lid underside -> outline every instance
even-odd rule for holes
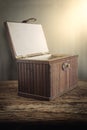
[[[15,56],[16,57],[21,56],[19,55],[24,56],[34,54],[41,53],[45,53],[49,52],[46,42],[45,36],[42,28],[41,24],[34,24],[20,23],[10,22],[5,23],[7,24],[7,25],[9,36],[10,37],[13,48],[13,49]]]

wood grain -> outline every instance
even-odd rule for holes
[[[65,94],[60,97],[53,99],[55,100],[49,101],[43,101],[30,98],[27,98],[21,97],[17,95],[18,87],[18,81],[9,81],[7,82],[0,82],[0,122],[6,121],[9,122],[15,122],[13,121],[22,122],[40,122],[44,122],[52,121],[56,122],[61,121],[83,121],[87,122],[87,82],[81,81],[78,82],[78,86],[74,89],[66,94]]]

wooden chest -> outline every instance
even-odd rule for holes
[[[26,97],[30,97],[43,100],[50,100],[55,98],[72,89],[77,86],[78,78],[78,56],[76,55],[66,55],[50,54],[47,46],[45,37],[43,31],[42,26],[38,24],[15,23],[13,23],[15,22],[7,22],[5,23],[6,27],[8,36],[11,49],[13,55],[16,59],[17,63],[18,75],[18,95]]]

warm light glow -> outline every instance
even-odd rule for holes
[[[62,36],[65,41],[65,39],[68,40],[75,40],[78,36],[79,38],[80,33],[86,31],[87,31],[87,0],[73,0],[72,2],[70,1],[66,8],[66,11],[65,8],[63,13],[62,11],[60,22],[61,25],[59,29],[60,35],[61,36]]]
[[[66,0],[66,4],[65,2],[63,6],[62,4],[62,8],[60,8],[60,13],[59,11],[57,22],[57,27],[55,24],[56,28],[55,26],[56,34],[56,38],[58,41],[55,45],[54,43],[56,50],[55,48],[55,53],[58,53],[56,52],[63,54],[61,53],[70,54],[79,54],[81,52],[82,55],[84,51],[84,53],[87,52],[87,50],[85,47],[87,43],[87,14],[87,0]],[[82,52],[81,50],[84,46],[85,50]]]
[[[87,0],[83,0],[80,5],[81,5],[82,9],[81,7],[81,15],[84,19],[85,17],[86,22],[87,20]]]

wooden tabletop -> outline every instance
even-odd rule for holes
[[[65,123],[72,122],[86,122],[87,124],[87,82],[83,81],[79,81],[77,87],[69,92],[51,101],[43,101],[30,98],[25,98],[17,95],[18,82],[16,81],[4,81],[0,82],[0,122],[29,122],[33,123],[38,122],[46,123],[51,122],[49,123],[56,122],[54,123],[63,122],[67,122]]]

